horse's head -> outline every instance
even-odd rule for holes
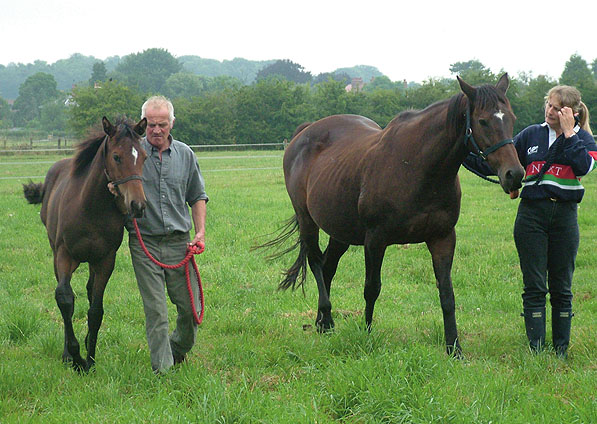
[[[468,100],[466,108],[466,122],[465,145],[469,150],[485,159],[498,176],[503,190],[507,193],[515,193],[521,186],[521,182],[524,175],[524,170],[519,161],[517,152],[512,143],[513,126],[516,119],[506,95],[509,84],[508,74],[506,72],[499,80],[496,85],[485,85],[478,87],[473,87],[457,76],[462,92]]]
[[[146,200],[142,183],[142,175],[143,165],[147,155],[140,143],[141,137],[145,131],[147,123],[145,117],[132,128],[126,123],[119,123],[115,126],[104,116],[102,122],[106,138],[104,149],[105,167],[108,178],[115,187],[119,195],[116,200],[118,207],[123,213],[127,213],[134,217],[142,217],[145,208]]]

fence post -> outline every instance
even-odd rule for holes
[[[61,147],[61,139],[59,136],[58,141],[58,149],[62,148]]]

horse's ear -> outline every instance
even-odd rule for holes
[[[106,135],[110,136],[108,137],[113,137],[116,133],[116,127],[110,123],[110,121],[104,116],[102,119],[103,128]]]
[[[138,122],[134,128],[134,130],[138,135],[142,136],[145,132],[147,124],[147,120],[145,117]]]
[[[475,102],[474,101],[476,94],[476,88],[467,83],[458,76],[457,75],[457,79],[461,88],[462,92],[468,97],[471,102]]]
[[[505,95],[509,87],[509,80],[508,73],[504,73],[500,78],[496,85],[496,88]]]

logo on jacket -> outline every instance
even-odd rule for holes
[[[538,147],[540,146],[530,146],[527,151],[527,155],[529,155],[534,154],[538,152]]]

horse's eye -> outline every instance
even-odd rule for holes
[[[119,164],[121,163],[121,158],[116,154],[114,154],[113,157],[114,161]]]
[[[488,122],[484,119],[479,119],[479,122],[481,126],[486,127],[488,126]]]

